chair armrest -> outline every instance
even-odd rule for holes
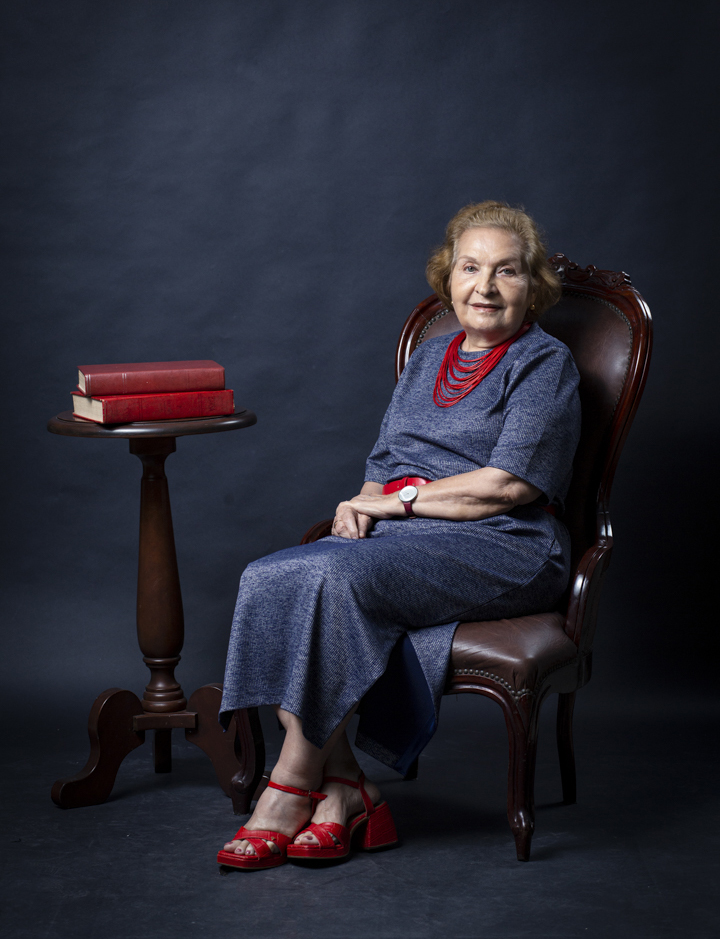
[[[577,645],[581,653],[586,655],[591,653],[595,630],[602,583],[609,564],[612,552],[612,539],[597,543],[588,549],[578,565],[572,587],[565,625],[565,632]]]
[[[326,519],[317,523],[308,530],[303,537],[300,543],[302,545],[309,544],[328,536],[331,534],[333,519]]]

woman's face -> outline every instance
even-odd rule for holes
[[[470,228],[462,234],[457,243],[456,259],[451,272],[450,291],[454,310],[467,336],[462,345],[463,351],[479,351],[494,347],[512,336],[520,327],[533,300],[534,291],[530,275],[524,264],[520,239],[514,233],[492,227]]]

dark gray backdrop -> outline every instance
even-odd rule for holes
[[[258,426],[232,434],[182,439],[168,464],[188,633],[180,677],[187,690],[220,677],[239,572],[257,555],[295,543],[307,527],[359,489],[365,460],[392,389],[394,341],[409,310],[430,292],[423,277],[425,259],[453,212],[468,202],[493,197],[523,204],[549,232],[550,248],[578,262],[628,271],[656,316],[656,350],[648,388],[616,482],[613,506],[617,546],[601,613],[596,681],[622,686],[634,672],[645,682],[696,683],[718,645],[704,585],[714,575],[712,514],[717,416],[712,380],[716,367],[717,241],[717,4],[514,2],[248,2],[241,0],[6,0],[3,5],[6,241],[4,289],[4,514],[9,535],[5,562],[4,687],[46,703],[71,690],[88,701],[105,686],[143,687],[133,629],[140,464],[123,442],[59,438],[44,431],[47,418],[68,407],[77,363],[213,357],[224,364],[238,403],[258,412]]]

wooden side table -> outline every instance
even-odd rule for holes
[[[144,662],[150,670],[150,678],[141,701],[133,692],[111,687],[95,700],[89,718],[90,755],[84,768],[76,776],[55,781],[51,794],[53,801],[64,809],[103,803],[111,793],[120,764],[129,752],[144,743],[146,731],[154,731],[154,769],[158,773],[171,772],[171,730],[184,729],[186,738],[204,751],[212,761],[222,790],[232,799],[235,814],[246,813],[263,771],[264,751],[257,710],[236,711],[228,732],[224,732],[217,721],[223,685],[211,684],[201,687],[187,700],[174,674],[184,640],[184,621],[167,480],[164,470],[165,458],[175,450],[177,436],[232,431],[256,424],[256,414],[244,409],[230,416],[161,422],[101,425],[74,418],[71,412],[64,412],[49,420],[48,430],[59,435],[98,438],[129,438],[130,452],[142,460],[139,558],[137,600],[137,635]]]

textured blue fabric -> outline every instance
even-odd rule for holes
[[[435,729],[453,635],[458,622],[516,616],[553,608],[568,579],[569,539],[564,525],[535,504],[487,519],[469,522],[403,518],[379,521],[366,539],[351,540],[335,537],[281,551],[250,564],[242,576],[228,652],[221,717],[225,725],[236,708],[276,703],[302,718],[304,735],[321,747],[350,708],[365,697],[357,743],[374,756],[403,772]],[[437,479],[492,465],[534,483],[544,494],[539,501],[562,506],[579,434],[578,374],[568,349],[534,325],[471,394],[450,408],[438,408],[431,399],[435,378],[451,336],[429,341],[415,351],[401,377],[367,465],[366,479],[383,483],[409,474]],[[392,688],[402,697],[416,699],[417,708],[392,708]],[[425,675],[425,688],[417,688],[418,674]]]
[[[578,374],[568,348],[535,325],[509,348],[502,360],[470,395],[448,408],[438,408],[433,401],[434,384],[442,359],[454,334],[424,343],[414,352],[402,374],[382,424],[379,438],[367,462],[365,479],[382,483],[408,475],[437,479],[491,466],[513,473],[541,489],[547,498],[540,500],[561,506],[568,487],[579,434]],[[487,353],[460,353],[463,359],[477,359]]]

